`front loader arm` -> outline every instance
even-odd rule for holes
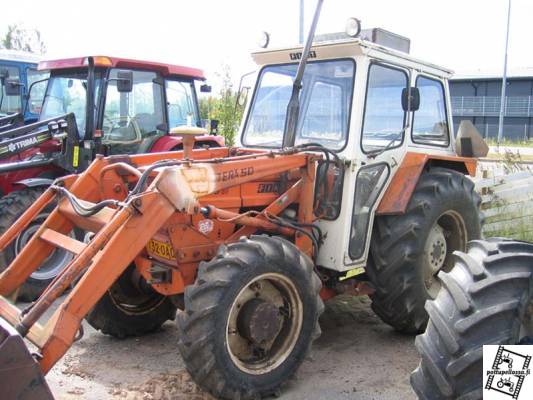
[[[137,204],[134,209],[131,205],[116,212],[113,217],[79,253],[24,316],[20,315],[13,315],[12,308],[2,297],[0,304],[0,314],[5,317],[9,313],[8,321],[15,325],[21,335],[26,336],[41,349],[42,357],[40,361],[41,369],[45,373],[62,357],[74,340],[82,319],[141,251],[148,241],[176,209],[156,191],[142,194],[134,199]],[[64,291],[87,268],[86,272],[46,325],[41,327],[35,323]],[[19,279],[10,280],[10,274],[3,274],[0,279],[1,294],[5,295],[15,289]],[[66,241],[67,236],[57,233],[54,240],[51,235],[46,236],[47,240],[57,246],[73,251]],[[44,241],[37,238],[24,247],[25,252],[31,254]],[[50,232],[48,227],[42,232]],[[35,267],[29,263],[26,267]],[[5,272],[10,272],[11,267]]]
[[[240,227],[233,233],[209,244],[213,248],[222,243],[238,240],[239,234],[249,234],[257,229],[273,231],[286,236],[293,236],[296,244],[309,254],[313,247],[308,238],[291,228],[278,226],[268,219],[295,203],[300,203],[298,221],[309,224],[313,221],[312,203],[316,162],[320,157],[309,153],[261,153],[252,151],[246,154],[231,155],[229,150],[216,149],[212,153],[225,158],[208,158],[209,150],[199,156],[197,161],[179,160],[180,153],[161,154],[159,159],[142,155],[119,159],[98,157],[84,173],[67,177],[56,182],[0,239],[0,247],[8,244],[45,206],[58,197],[58,193],[63,195],[55,209],[12,263],[0,276],[0,316],[39,348],[38,362],[43,373],[47,373],[71,346],[81,325],[81,321],[132,262],[140,260],[147,244],[168,222],[176,219],[190,229],[192,218],[206,212],[208,205],[202,202],[203,198],[216,200],[216,194],[225,189],[236,188],[259,179],[271,179],[283,173],[295,182],[260,213],[250,216],[214,207],[210,208],[212,212],[218,212],[220,218],[233,218]],[[72,261],[56,278],[35,303],[21,312],[4,298],[19,287],[55,248],[62,248],[75,255]],[[77,283],[49,320],[42,326],[37,322],[52,304],[77,279]],[[67,235],[75,227],[96,233],[89,243],[82,243]],[[195,275],[198,261],[191,264],[173,266],[173,272],[185,267]],[[103,200],[109,202],[90,215],[79,211],[100,205]],[[138,190],[123,194],[124,184],[131,188],[135,184]],[[105,194],[115,192],[115,200],[106,200]],[[151,165],[155,160],[163,164]]]

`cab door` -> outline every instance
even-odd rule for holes
[[[164,99],[164,83],[157,73],[150,71],[132,70],[132,86],[131,91],[120,91],[117,85],[119,78],[118,73],[125,70],[112,69],[108,77],[102,121],[102,130],[103,134],[102,143],[108,146],[108,154],[129,154],[146,152],[154,141],[166,133],[167,126]]]
[[[360,123],[352,125],[350,135],[358,139],[351,142],[354,147],[350,161],[350,166],[345,171],[341,217],[328,230],[328,241],[332,239],[320,254],[321,265],[335,264],[329,266],[342,271],[365,265],[367,259],[374,214],[387,184],[400,164],[404,154],[407,140],[409,134],[411,113],[405,111],[402,98],[410,84],[411,77],[408,69],[393,64],[371,60],[366,65],[366,81],[364,81],[364,105],[359,118]]]
[[[368,70],[365,104],[362,121],[360,144],[361,165],[354,172],[354,178],[355,186],[348,244],[348,256],[345,260],[345,265],[351,265],[360,262],[366,262],[374,213],[388,181],[399,165],[405,153],[405,149],[410,126],[410,114],[405,110],[405,106],[402,102],[402,96],[410,84],[410,75],[407,69],[391,64],[375,61],[370,63]]]

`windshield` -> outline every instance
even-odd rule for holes
[[[0,109],[0,114],[4,116],[8,114],[21,112],[21,96],[7,96],[5,92],[4,79],[1,79],[0,81],[1,89],[0,98],[1,102]],[[0,64],[0,69],[7,71],[8,76],[7,79],[20,79],[19,70],[17,67],[6,66]]]
[[[300,115],[296,133],[295,145],[304,143],[317,142],[333,150],[340,150],[345,146],[347,136],[355,69],[355,63],[351,60],[332,60],[309,63],[306,67],[303,79],[303,88],[300,94]],[[248,146],[271,147],[278,147],[282,145],[287,106],[292,92],[292,87],[297,68],[297,64],[268,66],[262,70],[258,80],[258,84],[245,126],[243,136],[243,143]]]
[[[30,97],[28,107],[29,112],[36,114],[40,114],[45,93],[47,85],[46,79],[48,78],[49,74],[48,72],[40,71],[32,68],[28,68],[27,73],[28,89]]]
[[[53,76],[50,78],[46,92],[40,117],[41,120],[52,118],[67,113],[74,113],[78,127],[80,138],[83,138],[85,133],[87,73],[85,72],[72,73]],[[95,78],[95,104],[98,104],[100,78]]]

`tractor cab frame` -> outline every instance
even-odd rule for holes
[[[353,270],[362,272],[368,261],[370,244],[375,215],[403,214],[423,168],[432,165],[443,166],[471,175],[475,174],[476,159],[456,156],[448,81],[451,71],[414,58],[406,53],[357,38],[345,37],[341,39],[313,43],[303,78],[304,85],[300,98],[300,110],[294,145],[317,143],[336,153],[346,167],[342,170],[330,164],[331,196],[327,204],[323,203],[318,224],[327,235],[318,255],[317,264],[341,272]],[[253,93],[247,105],[238,138],[241,146],[250,148],[273,149],[282,147],[286,112],[299,60],[302,56],[301,46],[259,51],[251,55],[259,67]],[[318,175],[326,172],[318,169]]]

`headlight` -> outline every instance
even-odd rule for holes
[[[262,31],[259,37],[258,43],[259,47],[263,48],[267,48],[269,44],[270,39],[270,35],[267,32],[263,31]]]
[[[354,38],[358,36],[360,34],[361,30],[361,21],[356,18],[350,17],[346,22],[345,33],[349,36]]]

